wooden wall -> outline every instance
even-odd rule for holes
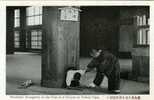
[[[118,7],[107,7],[97,6],[93,6],[89,7],[81,7],[82,13],[81,11],[80,19],[81,17],[80,32],[80,52],[81,56],[89,56],[89,53],[91,49],[98,49],[96,48],[104,49],[102,48],[108,49],[112,52],[116,54],[118,50],[118,43],[119,25],[119,11]]]
[[[150,54],[149,47],[140,47],[136,48],[133,48],[132,55],[132,66],[133,64],[132,69],[132,75],[131,77],[136,80],[141,81],[147,81],[145,82],[149,81],[150,71]]]
[[[133,43],[134,39],[133,34],[135,30],[134,29],[134,23],[133,19],[134,11],[133,7],[121,7],[120,12],[120,25],[119,40],[119,50],[118,48],[119,52],[119,57],[121,58],[125,58],[129,59],[127,58],[132,58],[131,52],[133,47]]]

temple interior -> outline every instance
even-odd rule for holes
[[[149,6],[82,6],[78,7],[74,6],[73,7],[53,6],[36,7],[30,6],[8,6],[6,10],[6,14],[7,18],[6,23],[6,94],[11,95],[28,95],[32,94],[36,95],[47,94],[109,94],[108,90],[107,92],[108,80],[106,76],[101,85],[101,89],[82,88],[78,89],[72,89],[62,88],[64,80],[65,72],[65,68],[72,66],[81,69],[85,70],[87,65],[92,59],[89,54],[92,49],[108,49],[112,53],[118,58],[119,58],[120,66],[121,83],[120,86],[121,94],[149,94],[149,50],[150,46],[149,21]],[[81,77],[81,81],[80,81],[83,86],[92,82],[97,71],[93,71],[85,76]],[[31,80],[35,84],[25,89],[19,89],[20,84],[27,80]]]

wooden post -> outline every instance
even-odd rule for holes
[[[60,20],[60,11],[59,7],[43,7],[43,40],[42,67],[42,76],[41,85],[47,87],[63,87],[63,86],[65,79],[66,72],[65,71],[67,68],[72,66],[74,67],[78,67],[79,65],[79,21],[70,21]]]

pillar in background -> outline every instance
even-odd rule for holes
[[[60,15],[61,14],[60,7],[43,7],[43,42],[42,61],[42,76],[41,85],[47,87],[62,87],[65,79],[65,71],[69,66],[78,67],[79,65],[79,20],[77,21],[75,21],[61,20]]]

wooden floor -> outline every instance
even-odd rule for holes
[[[106,77],[102,83],[101,88],[102,89],[95,89],[83,88],[78,90],[74,90],[58,88],[48,88],[42,87],[40,86],[41,74],[41,56],[37,54],[24,54],[18,53],[14,55],[7,55],[6,60],[6,92],[7,94],[26,95],[31,95],[50,94],[109,94],[107,90],[107,79]],[[121,94],[145,94],[149,93],[149,85],[148,83],[144,83],[121,79]],[[130,72],[131,70],[131,60],[120,60],[121,70],[121,71],[126,72]],[[18,89],[18,87],[22,81],[28,80],[29,79],[30,79],[36,84],[26,89]],[[88,73],[87,76],[82,78],[81,81],[82,85],[85,85],[92,81],[95,75],[95,72],[91,72],[93,73]],[[81,69],[85,69],[85,67],[88,63],[90,60],[90,58],[80,58],[80,67]]]

